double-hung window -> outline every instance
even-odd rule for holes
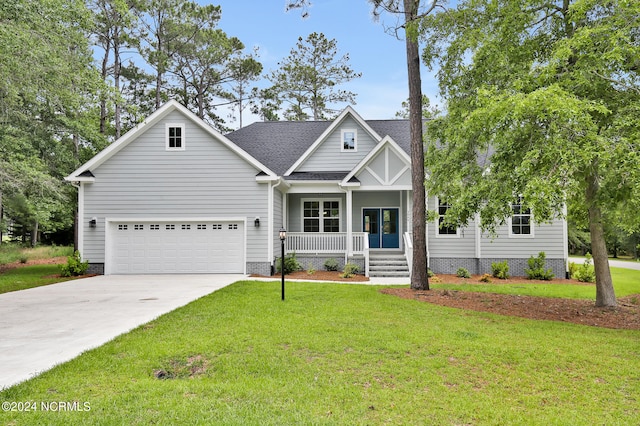
[[[438,215],[437,224],[438,226],[437,231],[437,235],[442,236],[458,236],[458,229],[456,226],[446,225],[444,224],[445,218],[447,211],[451,206],[448,202],[442,200],[438,200]]]
[[[166,133],[165,137],[166,149],[168,151],[180,151],[185,150],[185,125],[181,123],[177,124],[173,123],[166,123]]]
[[[512,216],[510,222],[510,236],[533,236],[532,217],[531,210],[528,208],[524,208],[522,199],[520,196],[512,205]]]
[[[303,200],[303,232],[340,232],[340,204],[339,200]]]

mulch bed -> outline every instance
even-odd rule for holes
[[[618,306],[614,308],[597,308],[593,300],[557,298],[509,295],[492,293],[434,289],[428,290],[413,290],[409,288],[387,288],[381,290],[382,293],[433,304],[450,307],[539,320],[560,321],[606,328],[640,330],[640,295],[632,295],[618,299]],[[570,280],[564,280],[565,284]]]

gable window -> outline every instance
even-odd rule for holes
[[[341,151],[346,151],[357,152],[357,129],[345,129],[341,131],[341,141],[342,139]]]
[[[340,204],[339,200],[303,200],[303,232],[340,232]]]
[[[448,209],[452,206],[447,202],[442,200],[438,200],[438,208],[437,231],[437,236],[458,236],[458,228],[454,226],[448,225],[444,225],[445,216]]]
[[[176,124],[166,123],[166,150],[176,151],[185,150],[185,125],[181,123],[180,124]]]
[[[523,201],[521,196],[512,205],[512,209],[513,213],[510,222],[510,236],[533,236],[532,218],[531,209],[523,207]]]

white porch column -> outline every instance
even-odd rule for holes
[[[348,256],[353,256],[353,213],[352,209],[353,203],[352,195],[353,193],[351,188],[346,188],[346,202],[347,230],[347,252]]]

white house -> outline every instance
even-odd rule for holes
[[[286,251],[294,252],[304,267],[311,263],[318,270],[328,258],[360,264],[361,270],[372,275],[408,276],[406,258],[411,256],[411,207],[412,201],[409,128],[407,120],[365,120],[349,106],[334,121],[284,122],[258,122],[227,135],[220,134],[181,105],[171,100],[136,127],[65,178],[78,186],[79,246],[83,259],[89,261],[93,272],[112,274],[189,273],[247,273],[269,274],[280,251],[279,229],[287,229]],[[436,273],[454,273],[461,266],[473,273],[489,272],[492,261],[508,260],[512,275],[522,275],[528,258],[545,250],[548,264],[557,276],[565,276],[567,257],[566,221],[559,219],[550,224],[536,224],[532,214],[516,205],[510,222],[500,228],[497,239],[482,234],[474,222],[463,228],[442,228],[437,220],[427,225],[429,267]],[[447,207],[434,196],[428,196],[428,208],[444,213]]]

